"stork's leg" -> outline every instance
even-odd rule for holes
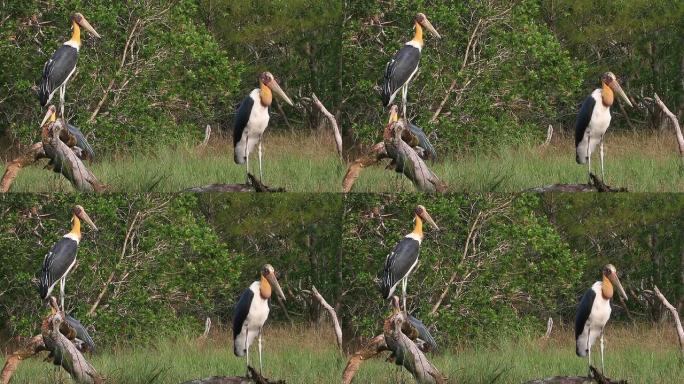
[[[249,351],[248,338],[249,330],[248,332],[248,327],[245,327],[245,342],[246,360],[247,365],[246,370],[246,376],[249,376]]]
[[[600,338],[600,346],[601,358],[602,374],[605,375],[604,356],[604,334],[602,330]]]
[[[604,149],[603,138],[602,136],[600,143],[600,161],[601,169],[602,181],[605,182],[604,165]]]
[[[63,276],[60,280],[60,298],[61,310],[64,311],[64,302],[65,292],[66,276]]]
[[[589,372],[588,376],[591,377],[591,352],[590,335],[591,331],[589,328],[587,335],[587,340],[588,360],[588,372]]]
[[[402,86],[402,104],[403,112],[402,117],[405,118],[406,118],[406,110],[407,98],[408,86],[408,82]]]
[[[259,167],[260,179],[263,183],[262,161],[262,141],[260,136],[258,143],[258,149]]]
[[[406,296],[407,282],[408,276],[407,276],[402,279],[402,294],[403,308],[405,313],[407,314],[406,305]]]
[[[262,329],[259,330],[258,341],[259,360],[260,368],[260,373],[263,373],[262,356]]]
[[[66,85],[66,80],[65,82],[60,88],[60,109],[62,118],[64,118],[64,105],[65,101]]]
[[[245,135],[245,145],[244,156],[246,160],[245,162],[246,164],[245,171],[246,169],[246,175],[245,175],[247,182],[248,185],[249,183],[249,176],[248,178],[249,170],[249,154],[248,150],[249,146],[248,143],[249,139],[249,135]]]
[[[591,183],[591,176],[590,178],[591,172],[591,161],[590,142],[590,137],[587,137],[587,160],[588,168],[587,166],[588,171],[589,183]]]

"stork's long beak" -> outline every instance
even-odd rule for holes
[[[83,220],[91,227],[95,230],[98,231],[98,229],[96,225],[93,222],[85,211],[86,210],[80,210],[80,212],[76,215],[82,220]]]
[[[422,218],[421,219],[427,222],[434,228],[437,230],[441,230],[440,229],[431,217],[427,210],[423,209],[421,213],[418,215]]]
[[[440,39],[441,39],[441,35],[438,33],[426,16],[421,23],[422,26],[424,27],[432,34],[436,37]]]
[[[268,83],[268,87],[272,90],[280,97],[285,100],[288,104],[292,106],[294,104],[291,100],[285,93],[278,84],[274,78],[273,80],[272,80]]]
[[[612,81],[609,85],[612,90],[616,93],[631,107],[633,107],[632,103],[631,102],[623,90],[619,83],[615,80],[616,81]]]
[[[96,31],[85,18],[86,17],[81,17],[80,21],[78,22],[79,24],[80,25],[87,30],[96,37],[98,38],[102,38],[101,37]]]
[[[392,105],[390,108],[390,115],[388,124],[398,121],[398,108],[396,105]]]
[[[56,113],[56,109],[52,106],[50,106],[47,111],[40,125],[41,127],[44,126],[47,121]]]
[[[619,294],[623,297],[625,301],[628,300],[626,293],[622,286],[620,281],[616,273],[611,273],[608,277],[612,284],[617,287]]]
[[[274,288],[277,295],[284,301],[286,300],[284,294],[276,277],[275,278],[275,273],[269,273],[269,274],[265,276],[270,285]]]

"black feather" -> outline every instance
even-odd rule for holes
[[[410,80],[411,76],[416,70],[419,64],[421,53],[419,49],[411,45],[404,45],[387,64],[384,77],[384,82],[382,92],[382,100],[385,107],[389,105],[391,96],[407,82]]]
[[[241,103],[237,111],[234,127],[233,134],[233,141],[234,147],[241,140],[243,132],[248,123],[252,109],[254,104],[254,100],[248,95]]]
[[[577,117],[575,129],[575,147],[582,141],[586,130],[590,122],[591,118],[596,101],[591,95],[585,99],[581,107]]]
[[[39,287],[40,294],[42,299],[46,299],[49,289],[60,279],[67,273],[69,268],[75,260],[78,248],[78,244],[75,240],[64,237],[57,242],[45,256],[41,271]]]
[[[387,257],[385,262],[381,284],[381,292],[384,298],[388,300],[391,288],[395,285],[408,274],[411,268],[417,260],[419,255],[420,245],[418,241],[408,237],[404,237],[394,248]]]
[[[584,329],[586,322],[590,315],[596,295],[596,294],[592,289],[588,289],[583,296],[577,308],[575,323],[575,340],[577,340],[582,333]]]
[[[244,323],[248,315],[254,295],[253,291],[247,288],[241,295],[234,309],[232,327],[234,340],[241,331]]]
[[[65,82],[76,66],[78,58],[78,50],[70,45],[62,45],[45,64],[39,89],[39,97],[41,106],[46,106],[50,98],[50,94],[61,86]]]

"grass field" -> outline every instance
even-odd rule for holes
[[[557,137],[547,148],[532,147],[504,148],[500,150],[451,156],[441,153],[441,160],[432,166],[436,174],[455,192],[518,192],[529,188],[558,183],[586,183],[586,167],[575,164],[572,138]],[[229,141],[215,140],[209,147],[200,151],[191,147],[167,148],[130,155],[100,159],[91,166],[94,174],[114,192],[175,192],[191,187],[215,183],[241,183],[245,181],[244,166],[234,165],[232,148]],[[291,192],[339,192],[346,169],[336,154],[330,136],[307,136],[284,134],[270,134],[265,137],[264,181],[267,185],[282,187]],[[680,161],[671,133],[658,135],[609,134],[606,139],[606,181],[609,185],[624,187],[637,192],[684,192],[684,175],[679,167]],[[414,191],[411,183],[380,166],[365,169],[353,189],[357,192]],[[47,172],[39,167],[29,167],[21,172],[12,189],[17,192],[46,192],[58,190],[71,191],[70,185],[59,175]],[[250,164],[254,173],[258,173],[256,154]],[[596,157],[594,170],[599,171],[599,163]]]
[[[434,364],[455,383],[520,383],[532,379],[560,375],[583,375],[586,371],[586,360],[575,356],[571,332],[560,332],[545,342],[533,339],[503,342],[480,348],[456,348],[431,357]],[[136,350],[122,349],[95,355],[90,360],[102,375],[106,375],[108,383],[179,383],[186,380],[217,375],[242,375],[245,369],[243,360],[233,356],[228,336],[224,334],[215,334],[206,345],[200,346],[195,340],[187,339],[150,344]],[[264,374],[269,377],[283,379],[292,384],[316,383],[325,384],[339,382],[347,360],[336,351],[328,329],[317,330],[290,329],[266,329],[264,337]],[[630,383],[673,383],[680,382],[684,367],[676,346],[676,335],[670,326],[662,329],[608,328],[606,338],[606,372],[610,377],[625,379]],[[363,364],[355,379],[355,383],[385,383],[414,382],[408,373],[398,371],[396,367],[377,357]],[[52,366],[38,359],[31,359],[21,364],[12,383],[54,383],[59,376]]]

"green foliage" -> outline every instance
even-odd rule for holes
[[[343,93],[348,96],[344,108],[345,125],[366,144],[377,141],[381,129],[387,120],[387,111],[383,110],[379,95],[386,63],[401,46],[412,37],[413,18],[417,12],[424,12],[442,36],[441,41],[426,34],[420,70],[410,87],[408,113],[410,118],[434,137],[433,142],[441,152],[525,142],[543,135],[543,127],[555,122],[577,103],[579,87],[582,83],[584,68],[581,63],[574,62],[549,29],[539,21],[540,9],[537,1],[532,0],[509,2],[454,1],[442,2],[403,0],[389,4],[357,1],[349,3],[347,23],[344,28],[343,54],[345,58]],[[445,104],[436,123],[429,122],[445,96],[452,81],[456,82],[455,89]]]
[[[0,26],[0,68],[0,89],[4,90],[0,111],[0,136],[10,135],[24,145],[29,145],[39,137],[39,122],[43,114],[36,95],[44,64],[58,47],[70,37],[69,15],[77,11],[82,12],[103,38],[99,40],[85,31],[82,35],[83,43],[76,72],[67,88],[65,112],[70,122],[81,128],[99,153],[122,150],[159,143],[166,144],[201,137],[205,124],[227,121],[232,110],[229,100],[236,97],[244,67],[241,62],[229,59],[205,27],[198,22],[198,1],[182,0],[168,4],[161,2],[113,2],[98,0],[85,3],[80,1],[64,1],[45,3],[36,1],[18,2],[3,6],[2,18],[8,22]],[[102,105],[94,122],[88,120],[102,99]],[[57,93],[51,102],[58,105],[59,98]],[[110,87],[110,92],[103,101],[104,92]]]

